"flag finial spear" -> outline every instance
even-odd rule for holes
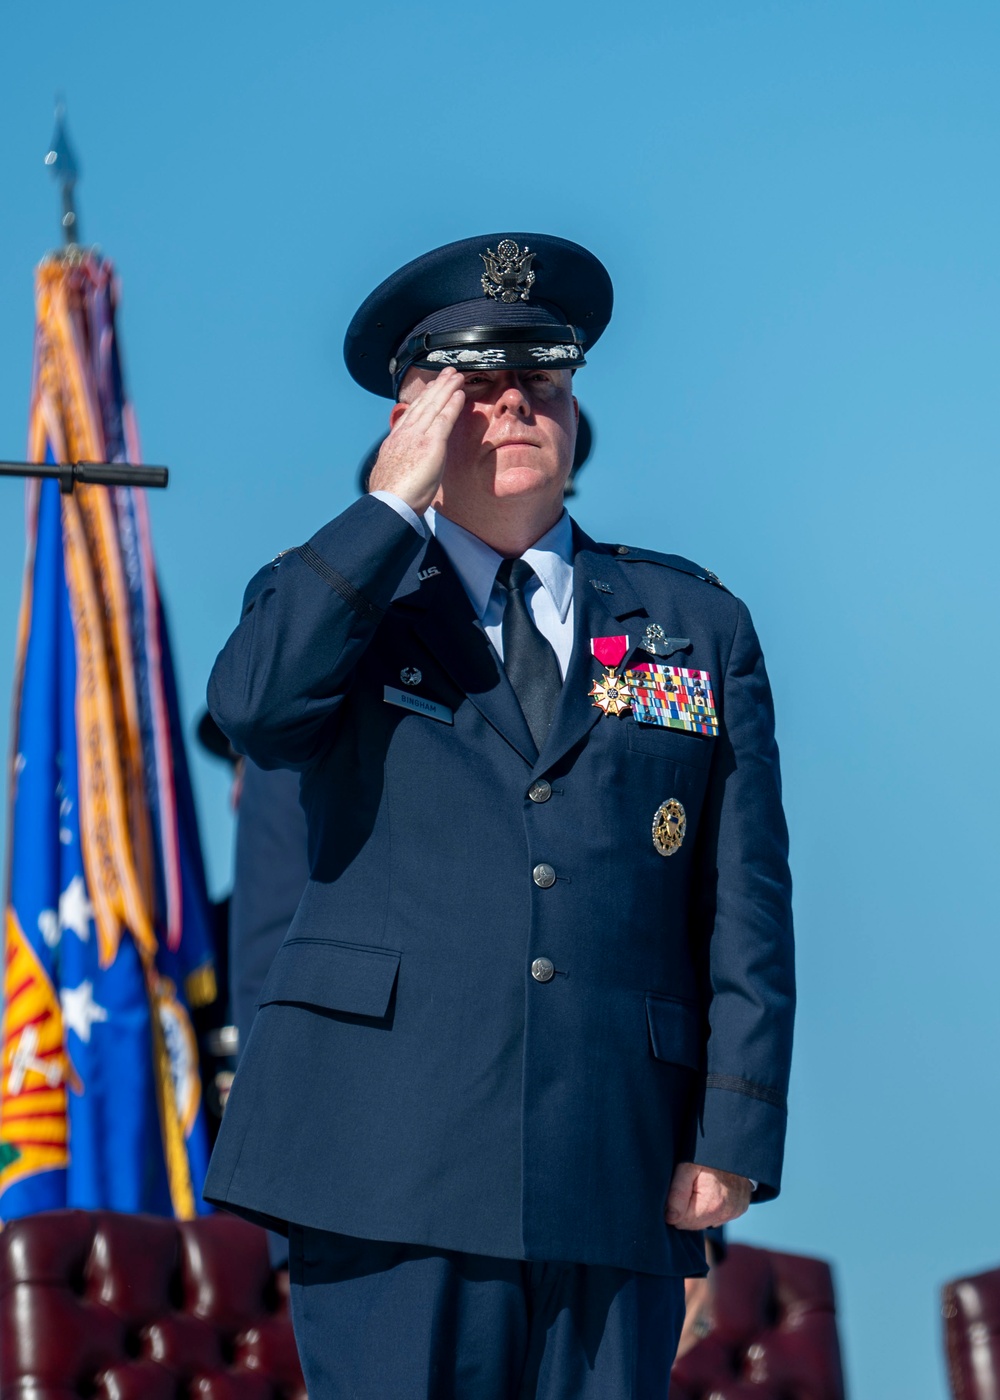
[[[60,184],[63,210],[61,221],[66,246],[78,245],[81,240],[75,202],[75,186],[80,173],[78,164],[67,134],[65,101],[57,96],[55,111],[55,128],[50,147],[44,158],[46,164]]]

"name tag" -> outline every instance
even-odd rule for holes
[[[384,690],[384,701],[447,724],[453,724],[453,712],[444,705],[426,698],[385,685]]]

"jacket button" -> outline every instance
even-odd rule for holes
[[[540,779],[533,783],[529,789],[527,794],[530,800],[535,803],[543,803],[549,800],[552,792],[551,786],[545,779]]]
[[[548,958],[542,957],[533,961],[531,968],[531,972],[534,979],[541,983],[545,983],[549,981],[553,978],[555,971],[553,963]]]
[[[546,863],[540,863],[534,867],[533,874],[533,879],[536,885],[541,888],[550,888],[555,882],[556,878],[556,874],[552,866]]]

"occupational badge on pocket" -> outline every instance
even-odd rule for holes
[[[718,736],[718,723],[710,674],[706,671],[650,664],[640,664],[624,673],[631,695],[632,713],[637,722],[657,725],[712,737]]]
[[[676,799],[672,798],[662,803],[655,813],[652,828],[652,837],[655,848],[664,857],[671,856],[681,848],[686,831],[686,815],[683,805]]]

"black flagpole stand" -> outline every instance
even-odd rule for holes
[[[169,468],[123,463],[97,463],[81,462],[60,464],[0,461],[0,477],[37,478],[53,478],[59,480],[61,493],[71,494],[76,484],[165,488],[169,478]],[[64,252],[70,256],[77,252],[80,244],[79,223],[75,199],[75,188],[80,172],[78,162],[68,140],[65,103],[57,98],[55,115],[56,125],[50,148],[44,159],[60,185],[62,205],[61,227],[63,231]]]

